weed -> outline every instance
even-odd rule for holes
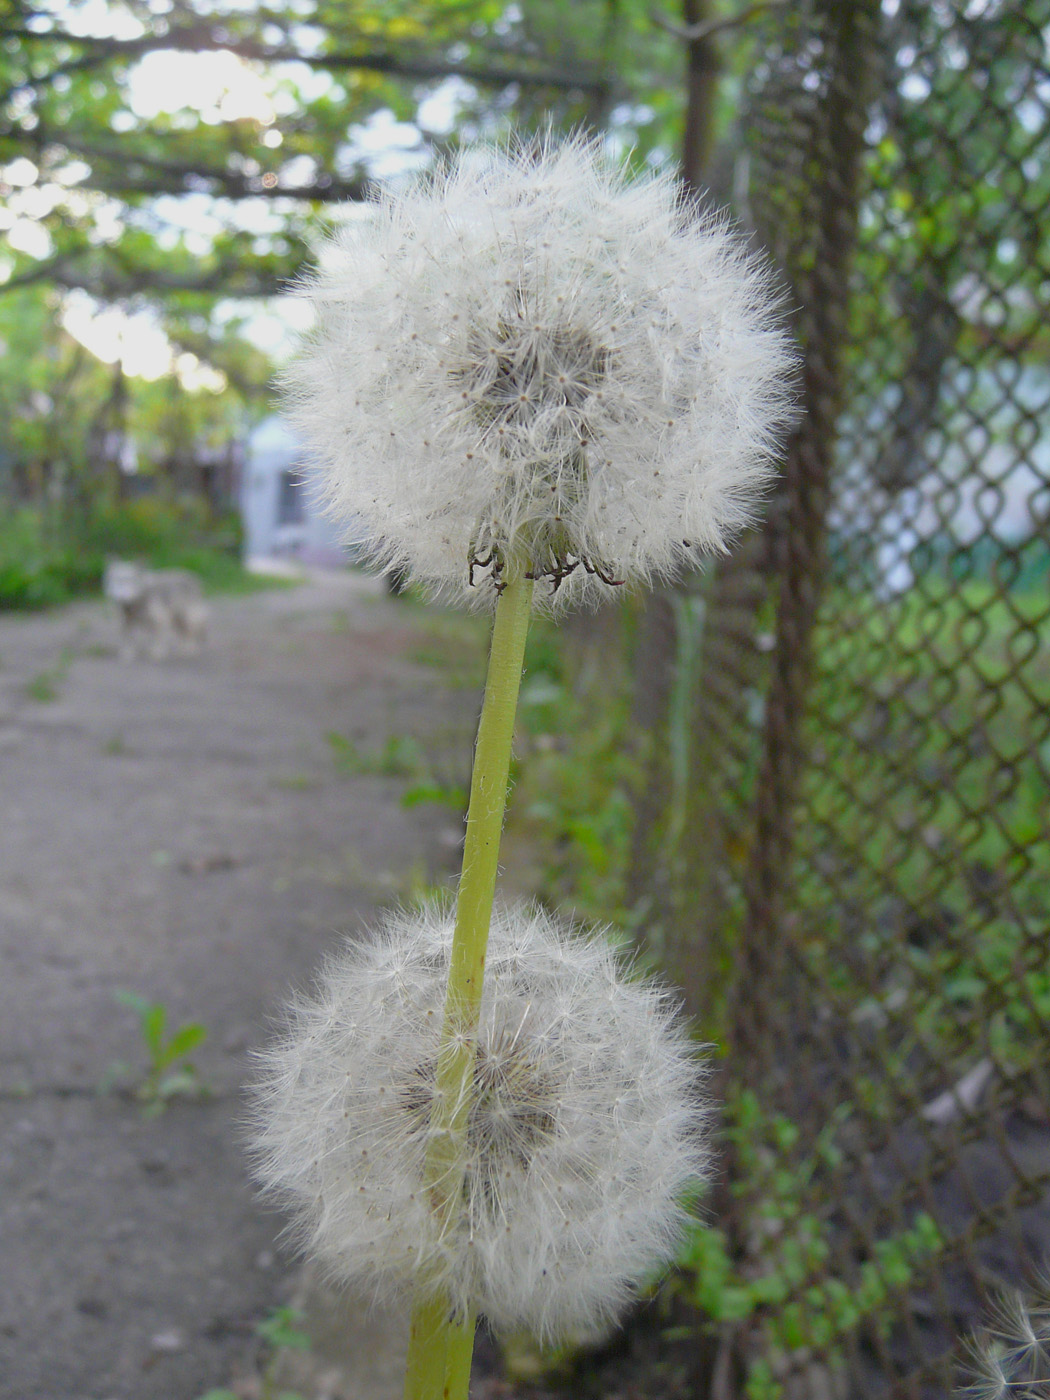
[[[47,703],[56,700],[59,694],[59,687],[65,678],[74,657],[74,653],[65,647],[53,666],[42,671],[33,677],[26,683],[25,692],[28,699],[38,703]]]
[[[420,780],[427,771],[421,748],[413,737],[393,735],[387,738],[378,750],[363,750],[348,737],[330,730],[325,737],[331,749],[337,769],[346,776],[362,776],[405,777]]]
[[[784,1393],[766,1357],[816,1349],[833,1367],[842,1361],[841,1343],[861,1322],[879,1318],[891,1297],[907,1288],[921,1269],[943,1246],[942,1236],[930,1215],[916,1214],[909,1228],[873,1243],[871,1257],[859,1263],[855,1277],[847,1280],[830,1272],[834,1241],[830,1224],[805,1206],[822,1174],[842,1161],[834,1139],[849,1114],[840,1110],[818,1136],[811,1151],[801,1158],[793,1152],[801,1136],[798,1126],[782,1115],[767,1115],[754,1094],[747,1090],[727,1107],[727,1137],[735,1144],[741,1169],[732,1191],[755,1202],[754,1245],[745,1246],[743,1257],[733,1254],[723,1230],[696,1222],[677,1261],[683,1272],[679,1285],[712,1324],[750,1322],[761,1326],[767,1343],[750,1363],[745,1393],[749,1400],[775,1400]]]
[[[258,1336],[272,1348],[288,1348],[307,1351],[310,1347],[310,1339],[300,1326],[303,1319],[301,1312],[292,1307],[284,1306],[276,1308],[264,1319],[256,1325],[255,1330]]]
[[[401,807],[408,809],[427,803],[435,803],[448,806],[458,811],[465,810],[468,800],[468,792],[464,786],[456,784],[447,785],[431,781],[417,783],[408,788],[401,797]]]
[[[206,1028],[198,1022],[185,1022],[168,1035],[167,1031],[168,1013],[164,1003],[151,1001],[137,993],[119,989],[114,995],[120,1003],[132,1009],[138,1015],[141,1037],[149,1058],[149,1070],[134,1092],[141,1102],[145,1116],[153,1117],[163,1112],[169,1100],[178,1095],[201,1096],[205,1091],[197,1070],[188,1057],[206,1038]],[[118,1064],[112,1068],[118,1073],[125,1071],[125,1066]]]
[[[467,787],[462,783],[446,782],[435,776],[419,742],[411,736],[389,736],[379,749],[365,750],[343,735],[330,730],[325,737],[332,751],[338,771],[345,776],[376,776],[409,779],[411,784],[401,796],[401,805],[407,809],[429,803],[444,805],[460,811],[465,809],[468,798]]]
[[[158,497],[108,506],[95,505],[82,518],[28,506],[7,512],[0,521],[0,610],[30,610],[60,606],[75,597],[100,592],[106,557],[116,556],[141,560],[151,567],[189,569],[201,576],[206,592],[244,592],[289,585],[293,580],[251,574],[242,567],[240,525],[234,514],[216,519],[196,504],[174,504]]]
[[[302,1314],[295,1308],[284,1306],[276,1308],[254,1327],[255,1333],[274,1354],[282,1350],[309,1350],[311,1345],[309,1337],[301,1328]],[[275,1354],[264,1370],[259,1383],[259,1400],[305,1400],[300,1392],[287,1390],[275,1391],[273,1373]],[[224,1388],[207,1390],[198,1400],[239,1400],[237,1393]]]
[[[55,673],[51,671],[44,671],[33,677],[26,685],[25,690],[27,697],[35,702],[44,703],[57,699],[58,692]]]
[[[637,761],[628,738],[630,682],[607,652],[565,645],[553,625],[537,619],[530,633],[520,700],[520,756],[513,767],[518,789],[510,820],[520,822],[527,839],[537,846],[546,869],[546,894],[556,903],[569,902],[585,917],[625,923],[623,903],[638,778]]]

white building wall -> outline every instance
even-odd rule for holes
[[[344,533],[321,512],[309,483],[309,471],[305,483],[291,486],[292,478],[299,478],[306,466],[306,457],[299,442],[276,415],[263,421],[249,436],[240,494],[240,506],[244,528],[246,555],[250,558],[282,558],[312,564],[337,566],[349,562],[352,553],[344,543]]]

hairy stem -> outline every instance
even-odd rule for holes
[[[533,583],[511,570],[497,603],[484,698],[473,766],[464,851],[442,1032],[438,1055],[430,1141],[423,1179],[441,1230],[457,1230],[462,1203],[464,1149],[470,1108],[483,980],[506,800],[512,740],[525,644],[530,619]],[[466,1400],[475,1319],[454,1317],[447,1299],[424,1277],[418,1286],[409,1345],[405,1400]]]

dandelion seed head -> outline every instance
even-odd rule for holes
[[[547,1340],[608,1325],[633,1297],[637,1285],[671,1259],[686,1219],[683,1199],[703,1178],[707,1163],[700,1072],[692,1045],[666,992],[654,982],[634,979],[604,938],[577,933],[532,906],[498,909],[493,919],[465,1143],[461,1208],[449,1218],[436,1212],[424,1186],[424,1162],[431,1137],[437,1057],[453,924],[451,912],[433,905],[420,913],[389,915],[372,936],[347,945],[327,966],[315,995],[294,1005],[285,1036],[262,1056],[263,1071],[254,1089],[253,1153],[261,1185],[289,1206],[297,1239],[340,1281],[379,1295],[410,1292],[421,1278],[446,1293],[458,1314],[477,1307],[498,1330],[528,1329]]]
[[[1050,1394],[1050,1275],[1044,1271],[1035,1278],[1033,1297],[1017,1289],[1000,1294],[994,1301],[986,1328],[966,1340],[965,1351],[969,1384],[956,1393],[974,1400],[998,1400],[1002,1397],[1015,1396],[1019,1400],[1033,1400]]]
[[[702,550],[720,551],[754,514],[791,414],[793,351],[782,329],[768,273],[723,219],[684,205],[672,179],[655,174],[630,182],[597,145],[582,138],[506,150],[466,151],[431,177],[377,200],[365,216],[347,222],[322,252],[320,270],[302,288],[317,310],[317,329],[285,378],[290,416],[315,456],[331,513],[371,532],[376,560],[459,602],[490,603],[509,560],[521,561],[549,586],[536,594],[550,604],[596,601],[615,583],[673,574]],[[662,475],[659,495],[650,486],[654,466]]]

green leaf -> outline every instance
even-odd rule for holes
[[[779,1400],[783,1393],[783,1386],[773,1378],[771,1366],[765,1359],[759,1358],[752,1362],[749,1367],[745,1391],[748,1400]]]
[[[194,1022],[182,1024],[174,1033],[164,1049],[164,1063],[169,1063],[189,1053],[207,1039],[207,1030],[203,1024]]]
[[[445,786],[435,783],[417,783],[407,789],[399,800],[402,808],[409,809],[428,803],[436,803],[461,810],[467,805],[468,795],[461,786]]]
[[[723,1289],[717,1303],[717,1310],[712,1309],[712,1315],[719,1321],[740,1321],[746,1319],[755,1311],[756,1299],[750,1286],[729,1285]]]
[[[799,1304],[790,1304],[784,1308],[780,1316],[777,1320],[777,1330],[786,1348],[792,1350],[800,1349],[807,1344],[808,1339],[804,1312]]]
[[[167,1018],[166,1008],[163,1003],[157,1002],[149,1005],[142,1014],[141,1025],[143,1037],[155,1063],[161,1063],[163,1052],[163,1041]]]
[[[298,1325],[301,1320],[301,1315],[296,1309],[289,1307],[279,1307],[269,1316],[257,1324],[255,1329],[258,1335],[273,1348],[283,1348],[305,1350],[310,1348],[310,1338]]]

